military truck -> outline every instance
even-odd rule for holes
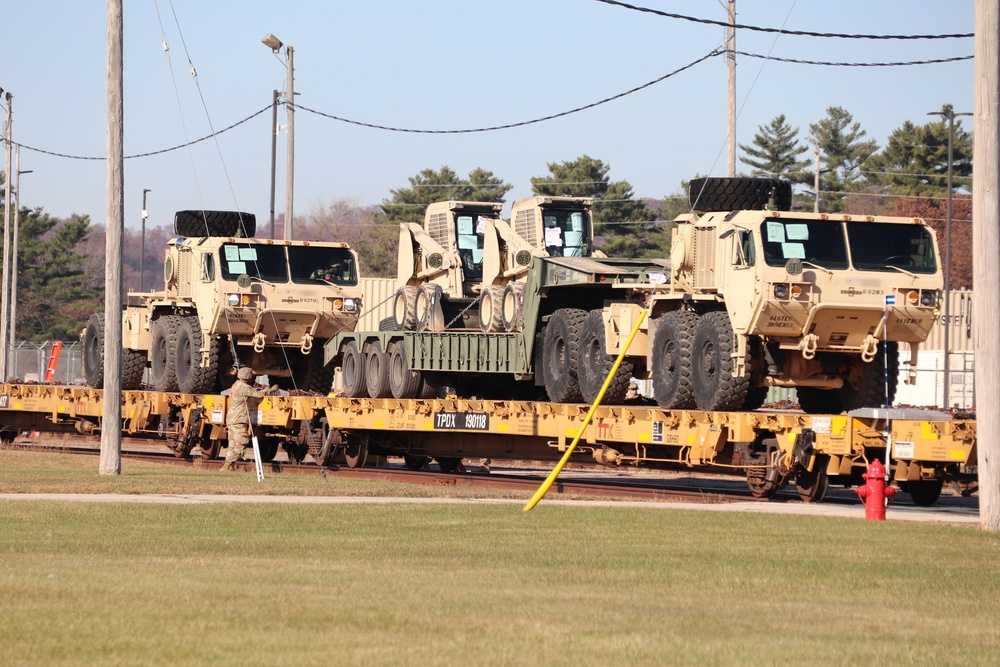
[[[322,345],[339,332],[354,329],[361,307],[357,255],[346,243],[254,239],[255,217],[249,213],[225,211],[179,211],[174,218],[175,237],[169,241],[164,259],[164,291],[128,293],[124,307],[122,389],[139,389],[148,367],[152,386],[155,390],[200,393],[220,390],[232,385],[237,367],[247,366],[284,388],[328,392],[332,386],[333,369],[323,364]],[[84,373],[90,386],[101,388],[104,382],[104,313],[92,314],[83,333]]]
[[[760,407],[770,386],[794,387],[806,412],[831,413],[893,401],[899,369],[898,343],[910,343],[912,364],[935,319],[943,283],[933,229],[918,219],[790,212],[791,184],[773,179],[694,179],[691,183],[692,212],[677,218],[670,260],[532,255],[524,283],[523,312],[519,330],[497,334],[473,330],[339,333],[325,345],[325,361],[342,367],[345,392],[350,396],[411,398],[447,384],[483,398],[529,397],[540,387],[554,403],[593,402],[641,311],[648,315],[604,397],[605,404],[623,403],[630,377],[651,379],[657,404],[666,409],[748,410]]]
[[[485,332],[511,331],[518,326],[525,279],[533,256],[560,256],[585,257],[594,255],[592,198],[535,196],[514,201],[510,223],[501,218],[502,203],[491,202],[449,201],[432,203],[427,208],[423,225],[412,223],[401,224],[397,273],[400,286],[393,303],[393,327],[398,330],[441,330],[447,327],[456,328],[478,327]]]

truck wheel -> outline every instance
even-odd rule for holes
[[[105,330],[103,313],[95,313],[90,316],[85,330],[83,344],[83,360],[84,374],[89,386],[96,389],[103,389],[104,373],[104,336]]]
[[[502,315],[504,330],[510,332],[519,330],[522,324],[524,283],[509,283],[504,290],[502,304]]]
[[[484,290],[481,296],[479,315],[481,330],[485,333],[494,333],[505,331],[502,317],[503,307],[504,290],[501,286],[491,285]]]
[[[554,312],[545,328],[542,353],[544,385],[550,400],[557,403],[570,403],[582,401],[577,372],[577,366],[579,355],[579,335],[581,326],[587,315],[586,311],[578,309],[559,309]]]
[[[791,183],[780,179],[741,177],[729,178],[710,177],[691,179],[689,189],[689,197],[691,208],[697,211],[763,210],[767,207],[773,194],[776,203],[772,210],[787,211],[791,209]]]
[[[851,360],[852,366],[860,364],[860,371],[855,367],[851,369],[851,376],[845,380],[844,386],[838,390],[843,409],[847,411],[865,407],[884,407],[886,403],[886,391],[888,390],[888,400],[890,404],[894,401],[898,380],[899,363],[898,342],[887,342],[885,351],[880,344],[878,355],[871,362],[865,363],[858,357]],[[886,355],[888,359],[888,378],[886,377]],[[886,379],[888,379],[888,389],[886,386]]]
[[[658,318],[653,339],[653,346],[651,355],[653,388],[654,396],[659,406],[665,409],[686,409],[695,407],[691,370],[694,332],[698,322],[698,315],[689,311],[673,311]]]
[[[732,355],[734,344],[734,335],[728,314],[723,311],[714,311],[702,315],[695,330],[692,351],[692,378],[696,405],[700,410],[711,411],[737,410],[741,408],[746,398],[749,387],[748,374],[736,375]]]
[[[365,376],[368,395],[373,398],[384,398],[391,395],[391,390],[389,385],[387,356],[383,350],[379,341],[374,341],[368,348],[365,361]]]
[[[441,286],[433,283],[423,284],[418,288],[415,301],[416,327],[418,331],[442,331],[445,327],[444,317],[441,302],[443,292]]]
[[[396,330],[403,331],[415,330],[416,320],[416,300],[418,288],[409,284],[398,289],[393,300],[393,314],[396,326]]]
[[[165,392],[178,391],[178,386],[176,372],[176,340],[179,316],[167,315],[154,320],[151,327],[150,356],[151,383],[155,390]]]
[[[255,215],[251,213],[231,211],[212,211],[189,210],[175,212],[174,231],[176,235],[188,237],[239,237],[250,238],[255,235],[256,227]]]
[[[584,321],[580,336],[580,351],[578,359],[578,376],[580,389],[584,402],[593,403],[597,397],[614,364],[616,357],[606,353],[606,335],[602,309],[595,309],[589,313]],[[617,405],[624,401],[633,372],[633,363],[626,357],[616,371],[602,400],[602,404]]]
[[[388,353],[388,370],[390,390],[393,396],[398,399],[416,398],[421,391],[422,381],[422,376],[420,372],[410,370],[405,348],[402,340],[389,344]]]
[[[367,396],[367,386],[366,382],[364,357],[358,348],[357,343],[352,340],[347,343],[342,354],[341,367],[345,395],[350,398],[363,398]]]
[[[140,389],[145,372],[147,357],[146,353],[142,351],[125,348],[123,351],[121,381],[121,386],[123,390],[135,390]]]
[[[203,333],[197,316],[180,317],[177,329],[175,354],[177,383],[179,391],[183,393],[196,394],[209,392],[214,387],[219,365],[218,341],[213,339],[210,343],[208,366],[202,367]]]
[[[803,411],[809,414],[840,414],[844,409],[841,400],[840,391],[835,389],[823,389],[812,387],[797,387],[796,391],[799,405]]]

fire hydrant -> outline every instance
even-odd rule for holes
[[[866,520],[877,520],[884,521],[886,517],[886,505],[896,493],[896,489],[890,485],[886,486],[885,477],[885,469],[879,460],[875,459],[869,466],[867,472],[862,476],[867,482],[856,490],[858,495],[865,503],[866,509]]]

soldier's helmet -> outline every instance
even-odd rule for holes
[[[237,375],[238,379],[248,382],[252,380],[254,376],[253,372],[251,368],[247,366],[242,366],[238,371]]]

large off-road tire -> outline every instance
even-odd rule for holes
[[[352,340],[347,342],[341,356],[341,374],[345,395],[350,398],[363,398],[368,395],[365,371],[365,361],[364,356],[359,349],[356,342]]]
[[[441,302],[443,295],[443,291],[440,285],[433,283],[426,283],[418,288],[415,301],[416,321],[416,328],[420,331],[442,331],[445,326],[444,317]]]
[[[323,350],[326,341],[318,339],[313,342],[313,350],[304,358],[305,374],[300,388],[312,393],[329,394],[332,390],[335,367],[331,365],[324,365]]]
[[[768,205],[773,195],[775,203],[771,210],[788,211],[791,207],[792,190],[790,182],[779,179],[740,177],[729,178],[710,177],[691,179],[689,196],[691,208],[698,211],[764,210]]]
[[[899,363],[898,342],[889,342],[880,345],[878,353],[872,362],[865,363],[858,359],[853,360],[855,364],[860,364],[860,371],[856,368],[840,390],[841,402],[844,410],[849,411],[857,408],[872,407],[884,407],[887,399],[886,395],[888,391],[888,404],[893,404],[898,383]],[[888,373],[886,378],[886,368]]]
[[[415,398],[420,394],[422,383],[422,373],[411,370],[408,361],[404,344],[401,340],[390,344],[388,348],[388,370],[390,390],[393,396],[398,399]]]
[[[693,339],[698,320],[697,314],[689,311],[674,311],[661,316],[656,322],[651,359],[654,396],[659,406],[665,409],[689,409],[695,407],[694,394],[691,372]]]
[[[749,387],[749,373],[736,374],[732,355],[734,347],[734,335],[728,314],[722,310],[702,314],[694,333],[691,370],[695,401],[698,408],[707,411],[719,411],[738,410],[743,406]]]
[[[198,316],[179,317],[175,342],[176,375],[178,390],[183,393],[196,394],[210,392],[215,384],[219,366],[219,356],[218,341],[210,338],[209,345],[209,357],[207,366],[202,366],[202,357],[204,338]]]
[[[416,300],[418,288],[416,286],[406,285],[398,289],[393,300],[393,314],[396,330],[403,331],[410,331],[415,329],[416,325]]]
[[[83,368],[86,379],[89,386],[96,389],[104,388],[104,372],[105,330],[103,313],[94,313],[89,316],[83,339]]]
[[[177,236],[192,237],[237,237],[252,238],[256,230],[256,224],[255,215],[251,213],[230,211],[213,211],[188,210],[175,212],[174,231]]]
[[[136,390],[141,387],[146,368],[147,356],[144,351],[125,348],[123,350],[121,380],[121,388],[124,390]]]
[[[509,332],[521,330],[523,315],[523,298],[525,286],[524,283],[514,282],[516,283],[509,283],[504,289],[502,304],[502,316],[504,329]]]
[[[606,335],[602,309],[595,309],[589,313],[584,321],[580,335],[578,363],[577,370],[580,390],[584,402],[592,404],[596,399],[614,364],[616,356],[606,354]],[[619,405],[624,401],[634,369],[632,361],[625,357],[614,374],[600,403],[608,405]]]
[[[388,372],[389,368],[388,358],[379,341],[374,341],[367,348],[365,362],[365,376],[368,395],[373,398],[385,398],[391,395]]]
[[[167,392],[178,391],[178,387],[176,371],[176,339],[180,317],[172,315],[166,315],[154,320],[151,326],[150,359],[151,383],[155,390]]]
[[[390,317],[382,318],[379,322],[378,327],[378,331],[396,331],[395,318],[391,316]]]
[[[579,337],[581,326],[587,315],[586,311],[578,309],[559,309],[553,313],[544,331],[542,355],[544,384],[550,400],[557,403],[570,403],[582,401],[578,378],[577,366],[579,355]]]
[[[492,285],[485,288],[481,296],[479,315],[480,325],[481,330],[485,333],[495,333],[504,331],[503,316],[502,318],[503,308],[504,288],[500,286]]]

